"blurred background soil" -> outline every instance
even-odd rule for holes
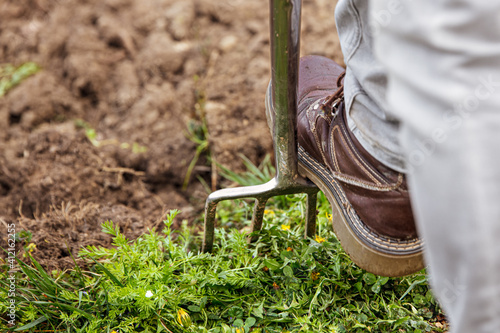
[[[32,255],[49,269],[71,267],[70,250],[75,256],[83,245],[110,245],[110,239],[101,232],[100,224],[109,219],[114,221],[126,235],[132,239],[153,227],[160,227],[169,209],[181,209],[177,224],[184,219],[199,225],[207,191],[200,181],[200,176],[211,188],[221,188],[223,182],[203,151],[194,168],[187,187],[183,187],[189,165],[194,158],[197,145],[189,138],[194,136],[207,141],[212,159],[234,171],[243,171],[241,153],[257,164],[268,154],[272,154],[272,143],[265,119],[264,96],[270,73],[268,0],[3,0],[0,4],[0,62],[20,65],[31,60],[43,68],[0,99],[0,246],[6,249],[7,225],[16,223],[16,231],[29,230],[36,248]],[[343,63],[334,22],[335,1],[303,0],[301,54],[320,54]],[[96,137],[93,145],[85,130],[95,129]],[[23,242],[17,242],[22,253]]]

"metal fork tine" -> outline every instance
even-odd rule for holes
[[[251,229],[251,233],[261,230],[265,208],[268,198],[264,198],[262,199],[255,199],[254,211],[253,212]],[[257,240],[258,238],[256,235],[249,237],[249,242],[253,242]]]
[[[315,193],[311,193],[307,194],[307,203],[305,231],[305,237],[308,238],[313,238],[316,233],[316,224],[317,212],[316,208],[317,200],[317,192],[313,192]]]
[[[212,252],[213,246],[214,237],[215,219],[217,204],[219,202],[214,202],[207,199],[205,207],[204,235],[204,238],[202,248],[202,252]]]

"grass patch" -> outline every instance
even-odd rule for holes
[[[332,231],[327,200],[320,194],[319,202],[318,235],[313,239],[303,239],[303,221],[305,213],[304,197],[300,196],[279,197],[270,201],[263,230],[259,232],[259,240],[249,246],[244,231],[248,225],[252,206],[245,201],[221,203],[219,209],[219,226],[216,230],[216,242],[213,254],[199,253],[201,239],[192,233],[185,222],[181,230],[172,230],[171,226],[177,212],[172,210],[161,233],[153,229],[135,241],[128,240],[111,221],[103,224],[103,232],[113,236],[113,245],[110,249],[92,246],[82,250],[79,255],[94,263],[91,271],[84,271],[77,267],[72,271],[47,273],[32,257],[30,266],[18,261],[21,271],[17,277],[17,330],[32,332],[43,330],[77,332],[210,332],[216,333],[285,332],[441,332],[434,320],[441,312],[428,287],[425,271],[403,278],[389,278],[376,276],[356,267],[343,250]],[[7,304],[1,302],[0,307],[0,330],[7,330]],[[0,299],[7,299],[6,268],[0,274]]]

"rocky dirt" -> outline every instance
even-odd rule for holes
[[[16,231],[29,230],[36,248],[32,255],[49,269],[71,267],[70,251],[75,254],[84,245],[110,245],[110,238],[102,234],[100,224],[109,219],[117,223],[128,237],[134,238],[154,226],[159,227],[166,213],[173,208],[182,210],[177,225],[183,219],[198,225],[207,192],[197,177],[202,177],[212,188],[220,188],[222,181],[203,152],[194,169],[187,187],[182,189],[188,167],[194,156],[197,145],[190,138],[190,131],[199,136],[205,126],[208,131],[209,150],[215,161],[235,171],[243,169],[239,153],[258,163],[273,150],[264,114],[264,94],[270,76],[268,0],[220,0],[5,0],[0,3],[0,62],[19,65],[32,60],[43,68],[0,99],[0,246],[6,248],[7,224],[16,223]],[[302,54],[321,54],[342,62],[333,16],[335,1],[319,0],[303,0]],[[96,135],[92,142],[86,134],[92,128]]]

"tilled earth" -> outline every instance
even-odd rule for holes
[[[269,25],[268,0],[220,0],[5,0],[0,3],[0,62],[19,65],[32,60],[43,69],[24,81],[0,100],[0,246],[6,248],[7,225],[14,223],[17,231],[26,230],[32,233],[31,243],[37,245],[33,256],[49,269],[71,267],[70,255],[85,245],[110,245],[110,239],[101,232],[100,224],[109,219],[114,221],[128,237],[135,238],[153,226],[160,227],[167,211],[174,208],[182,211],[178,220],[186,219],[191,223],[198,223],[207,193],[198,178],[202,178],[213,188],[219,188],[222,182],[203,152],[194,169],[187,187],[183,190],[183,183],[197,146],[190,138],[190,132],[199,134],[206,125],[211,156],[217,162],[235,171],[242,171],[241,153],[257,163],[273,150],[265,119],[264,94],[270,76],[269,53]],[[302,35],[302,54],[318,54],[330,57],[342,63],[333,17],[335,1],[305,0],[303,6]],[[93,145],[84,128],[95,130],[96,136]],[[22,242],[18,241],[18,250],[22,252]]]

